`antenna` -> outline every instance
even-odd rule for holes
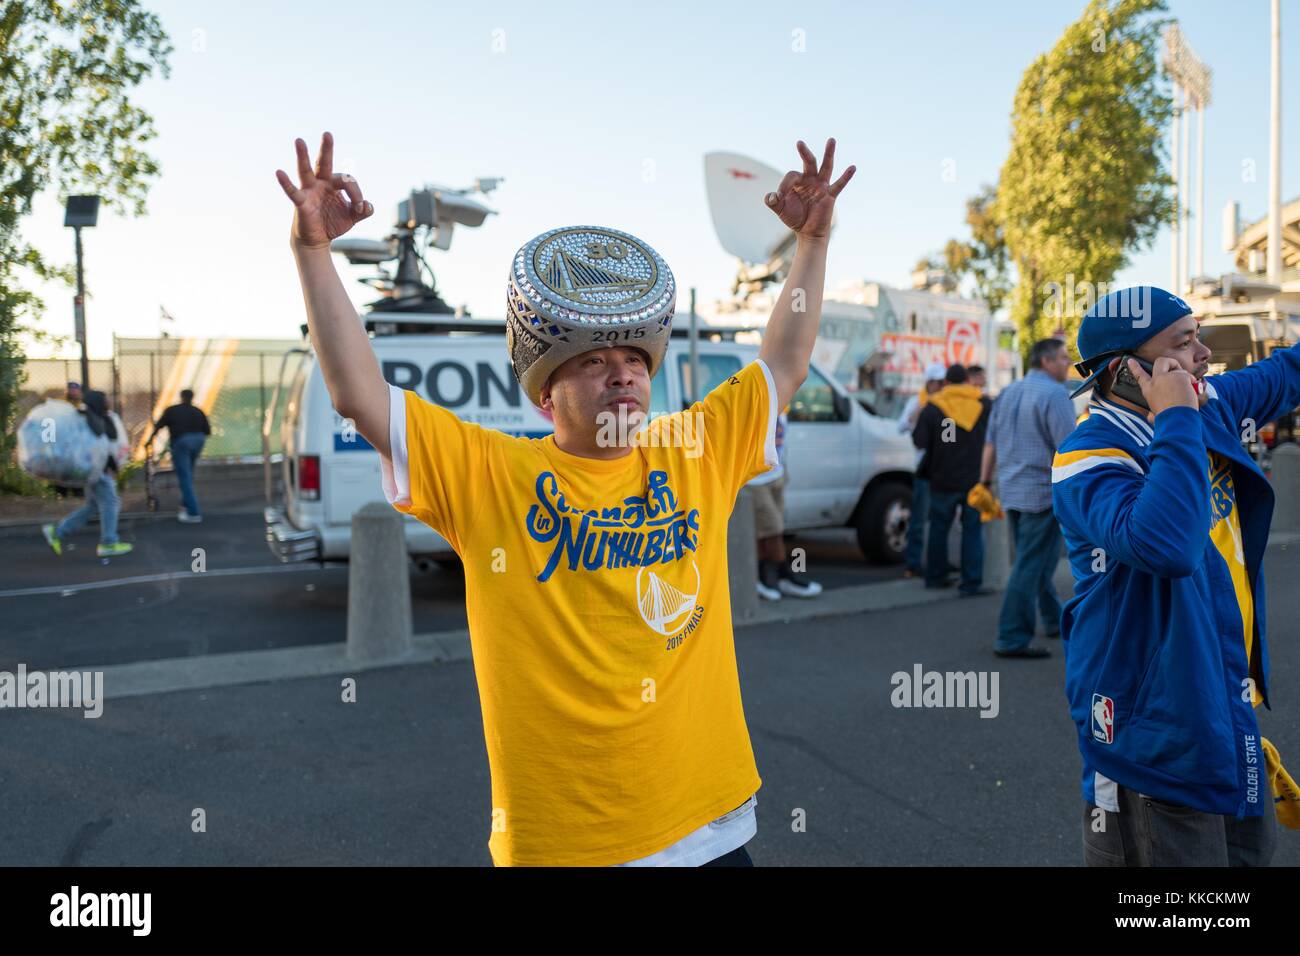
[[[473,197],[473,193],[488,194],[504,181],[501,177],[479,177],[471,187],[456,188],[427,184],[399,202],[394,230],[384,239],[342,238],[331,242],[331,250],[345,256],[351,265],[378,265],[378,275],[364,277],[359,280],[380,292],[381,298],[366,305],[373,312],[413,312],[454,314],[455,310],[439,296],[433,271],[420,251],[423,246],[449,250],[456,224],[476,229],[495,211]],[[383,264],[396,261],[395,272],[385,271]]]

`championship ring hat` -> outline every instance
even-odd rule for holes
[[[942,362],[933,362],[926,366],[924,374],[926,382],[933,381],[942,381],[946,378],[947,368]]]
[[[1085,380],[1070,394],[1073,398],[1093,386],[1095,380],[1115,356],[1133,351],[1171,324],[1193,312],[1184,300],[1165,290],[1152,286],[1138,286],[1115,291],[1101,298],[1082,318],[1077,338],[1077,345],[1081,360],[1074,367]]]
[[[643,241],[625,232],[601,226],[574,226],[551,229],[520,247],[511,265],[507,291],[506,342],[514,371],[530,401],[539,406],[541,389],[553,372],[568,359],[598,348],[621,346],[639,348],[647,354],[649,375],[656,375],[667,349],[675,306],[675,279],[663,258]]]

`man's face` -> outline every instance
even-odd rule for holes
[[[967,383],[981,390],[985,388],[987,384],[987,374],[982,371],[969,375]]]
[[[1062,383],[1067,380],[1071,364],[1068,350],[1062,346],[1041,359],[1040,368],[1058,382]]]
[[[627,416],[633,430],[648,415],[651,389],[649,369],[644,353],[636,348],[618,346],[601,348],[573,357],[557,368],[541,391],[542,408],[552,414],[558,436],[593,436],[611,416]]]
[[[926,383],[926,391],[931,394],[935,393],[942,389],[947,384],[945,379],[938,379],[936,380],[928,380]]]
[[[79,404],[83,398],[82,390],[79,388],[68,388],[66,397],[69,402],[75,404]]]
[[[1186,316],[1162,331],[1145,343],[1135,354],[1151,363],[1160,357],[1169,357],[1177,361],[1182,368],[1198,379],[1203,378],[1208,370],[1208,361],[1212,353],[1210,349],[1200,341],[1198,336],[1199,324],[1194,316]]]

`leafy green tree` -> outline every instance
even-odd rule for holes
[[[0,3],[0,490],[29,490],[30,483],[15,467],[18,393],[25,378],[21,340],[24,335],[39,341],[47,335],[37,326],[45,308],[41,299],[21,285],[24,272],[39,280],[74,282],[73,265],[52,263],[20,236],[21,217],[30,214],[34,197],[53,185],[61,202],[78,193],[100,195],[102,209],[117,209],[143,215],[149,180],[160,172],[157,162],[140,148],[155,135],[151,116],[129,103],[128,94],[158,68],[165,78],[170,72],[166,58],[173,50],[158,18],[132,0],[5,0]]]
[[[1052,49],[1035,60],[1024,73],[1014,100],[1012,144],[1001,172],[994,206],[1017,277],[1010,308],[1024,347],[1062,326],[1072,337],[1088,295],[1064,297],[1077,305],[1067,314],[1056,307],[1064,298],[1052,290],[1092,283],[1086,289],[1109,283],[1133,253],[1149,245],[1173,213],[1163,133],[1172,115],[1172,99],[1163,91],[1158,56],[1161,32],[1168,20],[1153,16],[1166,10],[1162,0],[1090,0],[1082,16],[1068,27]]]
[[[977,295],[986,305],[991,313],[996,313],[1002,306],[1011,288],[1008,251],[994,205],[997,193],[996,186],[985,185],[977,195],[967,200],[966,220],[971,232],[971,238],[966,241],[952,239],[945,245],[944,253],[947,269],[956,277],[971,276],[974,281]]]

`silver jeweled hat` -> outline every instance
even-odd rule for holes
[[[540,406],[540,390],[555,369],[572,357],[602,347],[623,346],[641,348],[649,357],[649,372],[652,377],[658,371],[667,348],[675,306],[676,285],[668,265],[648,244],[625,232],[600,226],[573,226],[549,230],[523,245],[513,259],[508,282],[506,320],[507,345],[514,371],[530,400]]]

